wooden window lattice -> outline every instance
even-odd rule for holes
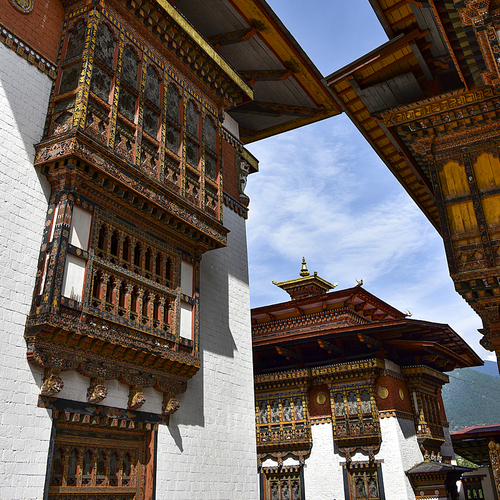
[[[280,477],[281,476],[272,476],[268,478],[266,476],[267,482],[265,500],[301,500],[301,491],[302,487],[300,479],[300,473],[297,472],[296,474],[288,475]]]
[[[49,500],[68,500],[72,498],[84,498],[88,500],[105,500],[142,499],[141,492],[145,478],[145,433],[134,432],[128,437],[126,431],[112,431],[106,427],[94,427],[90,430],[87,426],[66,424],[58,424],[55,441],[49,485]]]
[[[162,335],[166,332],[170,332],[172,310],[174,306],[175,295],[172,289],[172,257],[166,251],[140,241],[118,229],[114,229],[107,223],[102,222],[96,237],[96,252],[97,260],[93,262],[92,286],[89,305],[98,310],[116,315],[120,318],[156,329]],[[126,273],[122,274],[107,267],[107,261],[137,275],[136,280]],[[147,282],[154,282],[159,286],[149,286]]]
[[[379,492],[377,470],[371,470],[361,469],[363,470],[350,471],[350,500],[380,500]]]

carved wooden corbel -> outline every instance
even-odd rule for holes
[[[44,381],[41,388],[41,396],[54,396],[58,394],[64,387],[64,383],[62,379],[59,375],[59,370],[50,369],[46,369],[45,374]]]
[[[176,412],[179,408],[180,406],[179,402],[175,399],[175,394],[171,393],[164,393],[163,399],[162,412],[165,416],[171,415]]]
[[[127,409],[132,410],[139,410],[143,405],[146,401],[146,397],[144,395],[142,386],[132,386],[130,389],[128,404]]]
[[[104,400],[108,393],[107,389],[104,385],[104,378],[92,378],[90,384],[90,385],[87,391],[87,402],[94,404],[100,403],[103,399]]]

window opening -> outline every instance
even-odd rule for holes
[[[68,35],[68,39],[66,51],[66,55],[65,60],[71,59],[77,56],[82,54],[83,50],[84,43],[86,31],[86,24],[83,20],[79,20],[75,25],[72,30],[69,31]]]

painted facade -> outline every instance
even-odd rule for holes
[[[257,171],[258,163],[242,144],[337,113],[338,108],[321,82],[321,75],[304,56],[281,24],[269,19],[272,30],[213,38],[213,32],[227,24],[249,24],[244,10],[256,2],[244,2],[236,16],[230,2],[220,1],[218,25],[202,14],[204,2],[114,2],[10,0],[0,7],[0,168],[2,201],[0,251],[6,265],[1,270],[1,366],[3,402],[0,432],[2,499],[91,499],[225,499],[257,497],[252,351],[245,224],[249,201],[244,191],[248,174]],[[297,74],[277,75],[234,71],[230,53],[223,54],[227,39],[254,53],[253,37],[260,37],[259,49],[278,60],[272,46],[279,38],[281,51],[297,58]],[[269,78],[282,88],[282,103],[274,121],[267,116],[276,103],[267,102],[265,126],[252,109],[240,108],[254,98],[249,82]],[[296,80],[309,107],[296,107]],[[259,6],[265,18],[271,9]]]
[[[440,389],[449,380],[445,372],[457,367],[474,366],[483,362],[449,326],[412,319],[371,294],[359,284],[355,288],[328,291],[338,286],[309,273],[304,260],[299,278],[274,284],[290,293],[290,301],[252,309],[256,407],[257,447],[262,500],[346,499],[395,500],[420,498],[457,499],[456,482],[467,469],[450,465],[454,456]]]

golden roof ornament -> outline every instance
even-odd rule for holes
[[[328,292],[331,289],[336,287],[337,283],[332,284],[318,276],[316,271],[311,275],[307,268],[305,257],[302,257],[302,264],[299,278],[294,279],[281,282],[271,281],[277,286],[288,292],[292,300],[297,300],[309,297],[318,296]]]
[[[306,261],[304,255],[302,258],[302,266],[300,274],[300,276],[305,277],[310,275],[310,273],[308,271]]]

